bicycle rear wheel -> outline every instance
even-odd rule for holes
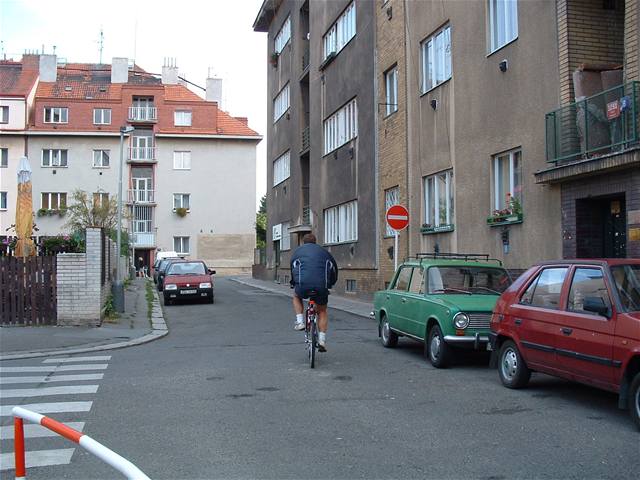
[[[309,356],[310,368],[315,368],[315,355],[317,348],[317,327],[316,322],[312,320],[310,323],[310,337],[309,352]]]

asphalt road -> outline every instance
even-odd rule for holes
[[[292,329],[293,317],[289,299],[222,279],[217,282],[216,303],[166,307],[169,336],[143,346],[110,352],[112,356],[86,421],[85,432],[135,463],[153,479],[231,478],[338,478],[457,478],[494,479],[527,478],[597,478],[636,479],[640,476],[640,434],[631,423],[626,411],[617,410],[617,396],[542,375],[534,375],[529,388],[518,391],[502,388],[495,370],[488,369],[486,356],[469,355],[449,370],[436,370],[423,359],[421,346],[402,338],[397,349],[384,349],[378,342],[376,325],[371,320],[332,310],[327,354],[319,354],[316,370],[308,369],[302,334]],[[27,472],[30,479],[74,478],[120,478],[113,470],[78,448],[69,465],[37,468]]]

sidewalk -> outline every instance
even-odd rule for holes
[[[335,309],[371,319],[370,313],[374,310],[372,302],[347,297],[336,294],[331,294],[329,298],[329,308]],[[229,279],[238,283],[268,291],[274,293],[278,293],[286,296],[293,297],[293,291],[288,284],[279,284],[273,281],[268,281],[255,279],[249,276],[237,276],[233,277],[229,277]]]
[[[108,350],[141,344],[162,337],[168,333],[156,291],[152,308],[153,325],[149,318],[144,279],[135,278],[125,291],[125,312],[117,319],[104,321],[100,327],[56,326],[28,327],[16,326],[4,326],[0,328],[0,360],[21,359],[60,354],[66,354]]]

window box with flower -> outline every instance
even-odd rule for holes
[[[512,196],[507,192],[506,205],[505,209],[496,210],[486,219],[488,226],[496,226],[508,224],[515,224],[522,223],[523,219],[523,215],[521,201],[516,197]]]

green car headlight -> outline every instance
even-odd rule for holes
[[[469,316],[464,313],[460,312],[455,315],[453,319],[455,327],[458,329],[464,329],[468,327],[469,323]]]

